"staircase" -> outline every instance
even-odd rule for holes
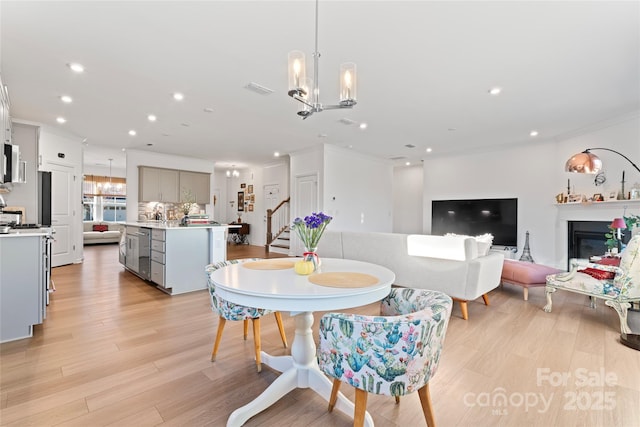
[[[289,207],[290,197],[277,204],[276,208],[267,210],[266,221],[267,222],[266,226],[267,230],[266,237],[266,244],[265,248],[268,252],[271,251],[284,254],[289,254],[290,244],[290,231],[289,227],[290,221]]]
[[[290,248],[290,231],[288,227],[280,233],[277,237],[269,246],[269,252],[274,252],[284,254],[289,254]]]

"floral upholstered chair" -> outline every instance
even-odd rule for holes
[[[546,291],[547,303],[544,308],[544,312],[552,312],[552,294],[559,289],[586,295],[591,297],[591,307],[595,309],[595,298],[605,299],[605,304],[615,309],[619,316],[622,335],[631,333],[627,320],[627,312],[631,302],[640,301],[640,235],[636,235],[629,242],[627,246],[622,252],[619,266],[605,265],[590,263],[576,263],[568,273],[558,274],[547,276]]]
[[[318,350],[318,360],[320,368],[326,375],[333,378],[333,387],[329,403],[329,412],[334,408],[340,383],[345,382],[356,388],[354,426],[363,426],[366,408],[367,393],[395,396],[397,403],[402,395],[418,391],[427,425],[434,427],[434,419],[429,390],[429,381],[437,370],[452,306],[452,299],[444,293],[420,289],[402,288],[393,288],[388,296],[381,301],[381,316],[376,316],[330,313],[323,316],[320,322],[320,342]]]
[[[211,362],[215,361],[225,324],[227,320],[244,322],[244,339],[247,340],[249,319],[253,323],[254,342],[256,363],[258,372],[261,372],[261,350],[260,327],[260,317],[274,313],[280,334],[285,348],[288,346],[280,312],[274,312],[269,310],[238,305],[225,300],[217,296],[215,286],[211,279],[210,274],[218,269],[231,264],[236,264],[249,261],[255,261],[259,259],[253,258],[251,259],[229,260],[207,265],[205,269],[207,276],[209,290],[212,310],[219,314],[218,330],[211,355]]]

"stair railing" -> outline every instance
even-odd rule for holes
[[[290,221],[290,196],[288,198],[282,201],[273,209],[267,209],[266,230],[266,246],[267,250],[272,242],[278,238],[281,233],[288,229]]]

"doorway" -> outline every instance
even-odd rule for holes
[[[295,190],[292,217],[303,217],[318,211],[319,202],[318,185],[318,175],[316,174],[297,176],[295,179]],[[292,253],[300,253],[303,251],[303,247],[300,241],[296,238],[291,248],[295,251]]]
[[[51,184],[51,224],[55,231],[54,240],[52,246],[52,267],[74,263],[75,236],[74,227],[75,210],[73,208],[74,180],[75,176],[74,171],[74,167],[60,164],[50,163],[47,166],[52,173]]]

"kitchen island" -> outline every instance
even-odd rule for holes
[[[33,336],[33,325],[42,324],[46,316],[46,310],[50,281],[51,240],[52,232],[51,228],[33,228],[35,229],[12,230],[7,234],[0,234],[0,343],[29,337]]]
[[[128,222],[120,246],[120,262],[128,270],[154,285],[159,289],[172,295],[207,289],[207,278],[204,269],[207,264],[226,260],[226,245],[228,229],[238,226],[224,224],[214,225],[181,226],[171,222]]]

